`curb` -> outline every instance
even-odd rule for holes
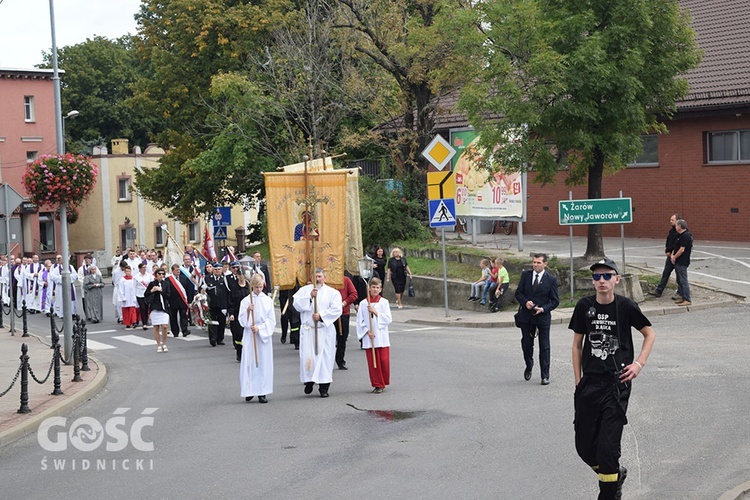
[[[718,500],[740,500],[744,498],[748,494],[750,494],[750,482],[746,482],[728,491],[720,496]]]
[[[53,406],[37,414],[33,414],[24,423],[0,433],[0,448],[1,448],[26,436],[34,434],[44,420],[50,417],[65,415],[75,409],[97,394],[107,381],[107,370],[105,365],[95,357],[89,356],[89,362],[94,362],[97,368],[97,372],[94,378],[87,384],[85,388],[74,394],[66,397],[61,403]]]

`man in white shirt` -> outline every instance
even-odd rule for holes
[[[335,289],[325,284],[326,279],[325,270],[318,268],[315,274],[316,283],[303,286],[294,296],[293,306],[301,315],[300,348],[300,381],[305,384],[304,394],[310,394],[315,383],[319,384],[320,397],[327,398],[332,376],[335,357],[335,343],[336,331],[333,323],[342,315],[342,302],[340,293]]]

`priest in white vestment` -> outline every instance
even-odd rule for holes
[[[241,396],[245,397],[246,401],[250,401],[257,395],[260,403],[267,403],[267,396],[273,392],[273,336],[276,320],[273,302],[263,291],[264,282],[262,276],[256,275],[251,278],[251,293],[240,302],[238,320],[243,329],[240,375]]]
[[[331,382],[335,357],[335,346],[336,334],[334,323],[342,314],[342,305],[341,296],[338,290],[325,285],[326,277],[323,269],[317,268],[315,274],[316,285],[311,284],[304,286],[293,296],[295,309],[300,313],[301,320],[300,337],[300,381],[305,384],[304,394],[310,394],[315,383],[319,384],[320,397],[328,397],[328,390]],[[317,323],[317,355],[315,351],[315,327]]]

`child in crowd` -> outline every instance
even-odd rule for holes
[[[481,274],[482,272],[480,279],[471,284],[471,293],[468,301],[478,301],[481,297],[484,290],[489,284],[490,274],[490,261],[487,259],[482,259],[480,262]]]
[[[501,310],[504,304],[505,294],[510,285],[510,279],[508,271],[504,266],[504,259],[498,257],[495,261],[495,266],[498,270],[497,277],[496,286],[494,291],[492,300],[490,304],[490,309],[493,313]]]
[[[492,266],[490,269],[490,276],[488,281],[484,289],[480,303],[480,305],[485,305],[487,300],[488,294],[489,292],[494,291],[497,283],[498,269],[494,266],[494,259],[492,262]],[[492,297],[489,298],[492,300]]]

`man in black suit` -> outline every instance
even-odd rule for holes
[[[556,277],[545,270],[547,263],[547,254],[539,253],[534,255],[532,263],[533,270],[527,270],[522,272],[515,297],[519,305],[518,321],[522,335],[521,343],[525,364],[524,378],[528,381],[531,377],[533,365],[534,338],[538,332],[539,342],[539,360],[541,372],[541,385],[549,385],[550,353],[550,335],[551,313],[559,304],[559,300]]]
[[[174,337],[178,337],[181,330],[184,338],[191,334],[188,328],[188,309],[195,295],[193,283],[189,278],[182,273],[179,264],[173,264],[171,268],[171,273],[164,281],[164,288],[168,289],[169,303],[170,328]]]
[[[222,265],[218,263],[214,263],[212,267],[212,274],[207,274],[204,280],[204,287],[208,298],[211,321],[208,326],[209,340],[212,347],[218,345],[225,345],[224,339],[226,324],[226,317],[229,306],[230,286],[230,278],[223,274]]]
[[[261,261],[262,257],[259,251],[255,251],[252,256],[255,262],[250,265],[250,269],[252,274],[261,273],[263,276],[265,281],[264,284],[263,292],[270,296],[270,292],[272,288],[270,272],[267,265]]]

